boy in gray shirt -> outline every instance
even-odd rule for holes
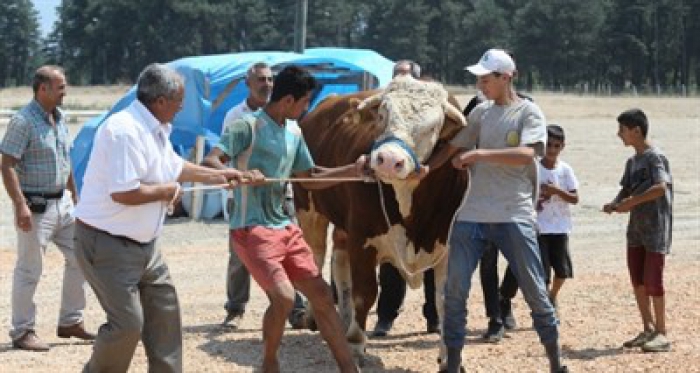
[[[672,225],[673,182],[668,160],[662,152],[647,140],[648,120],[644,112],[638,109],[632,109],[624,112],[618,116],[619,129],[618,134],[625,146],[632,146],[635,150],[635,154],[627,160],[624,174],[620,183],[622,188],[613,201],[603,206],[603,211],[609,214],[613,212],[630,213],[627,231],[627,262],[636,301],[643,322],[643,331],[634,338],[623,343],[623,347],[630,348],[640,347],[646,352],[664,352],[670,350],[670,343],[666,337],[665,308],[663,273],[666,255],[670,252]],[[653,303],[653,316],[651,308]]]

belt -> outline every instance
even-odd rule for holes
[[[88,229],[104,234],[108,235],[114,238],[120,239],[141,247],[150,244],[152,241],[145,243],[143,243],[129,237],[120,235],[116,235],[100,229],[86,223],[79,219],[75,219],[76,223]]]
[[[30,192],[22,191],[22,193],[26,198],[35,197],[42,197],[46,199],[60,199],[62,198],[64,194],[64,190],[61,190],[61,191],[53,193],[37,192]]]

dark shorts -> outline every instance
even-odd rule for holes
[[[568,234],[542,234],[538,236],[538,243],[545,273],[545,280],[548,285],[551,281],[551,270],[554,270],[555,277],[560,279],[573,278],[573,269],[568,246]]]
[[[649,252],[643,247],[639,246],[629,246],[627,250],[627,261],[631,282],[634,287],[644,286],[648,296],[663,296],[665,292],[663,284],[663,271],[665,263],[665,253]]]
[[[304,280],[320,276],[320,273],[315,263],[313,253],[304,239],[301,231],[298,226],[292,224],[280,229],[257,226],[243,228],[232,230],[230,236],[231,244],[239,258],[244,264],[253,278],[266,292],[280,282]]]

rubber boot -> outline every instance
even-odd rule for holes
[[[568,372],[566,366],[561,366],[561,352],[560,347],[558,343],[553,343],[545,345],[546,354],[549,360],[550,366],[550,372],[555,373]]]
[[[447,373],[460,373],[461,369],[461,358],[462,348],[452,348],[448,347],[447,352]]]

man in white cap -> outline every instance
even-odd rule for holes
[[[561,365],[560,350],[558,339],[558,322],[554,308],[548,298],[536,239],[534,202],[537,190],[537,171],[534,157],[543,155],[546,143],[546,120],[538,106],[532,102],[518,97],[513,87],[513,79],[516,69],[513,59],[504,50],[492,49],[486,52],[478,63],[466,68],[477,77],[477,85],[487,100],[475,107],[468,117],[468,125],[440,152],[429,161],[428,172],[451,159],[454,168],[471,171],[470,186],[464,202],[456,214],[449,240],[448,274],[445,295],[445,318],[443,328],[443,339],[448,348],[447,372],[454,373],[461,370],[461,356],[466,334],[466,304],[471,285],[471,277],[487,245],[495,245],[504,255],[510,264],[532,313],[535,328],[546,350],[551,372],[567,372],[567,368]]]

